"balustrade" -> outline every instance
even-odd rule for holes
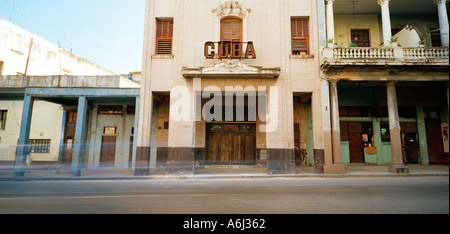
[[[331,57],[335,59],[396,59],[403,60],[426,59],[449,59],[449,47],[439,47],[423,48],[419,47],[415,48],[388,47],[382,47],[378,48],[372,47],[350,47],[348,48],[325,48],[325,50],[332,50],[332,53],[325,53],[324,51],[324,56],[327,58]]]

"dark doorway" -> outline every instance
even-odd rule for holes
[[[256,124],[251,124],[222,123],[218,124],[207,124],[206,140],[207,156],[206,164],[238,165],[254,164],[256,159]]]
[[[429,161],[430,164],[449,164],[449,154],[444,152],[444,149],[441,129],[441,125],[440,114],[438,110],[434,109],[425,110],[425,124],[426,130],[427,142]]]
[[[102,138],[102,142],[100,160],[100,167],[113,167],[114,165],[115,160],[116,142],[116,136],[103,136]]]

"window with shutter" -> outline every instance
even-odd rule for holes
[[[241,43],[242,41],[242,20],[238,19],[225,19],[221,21],[221,42],[232,42],[230,43],[223,43],[223,47],[221,51],[232,51],[231,47],[233,42]]]
[[[172,53],[173,31],[173,19],[157,19],[157,23],[156,42],[156,54],[162,55],[164,54],[171,55]]]
[[[291,21],[291,25],[292,47],[292,54],[295,55],[308,55],[309,53],[309,19],[307,18],[292,18]]]
[[[223,21],[222,19],[221,30],[221,41],[240,42],[242,42],[242,20],[236,19],[224,19]]]

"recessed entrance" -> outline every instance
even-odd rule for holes
[[[255,164],[256,158],[256,124],[252,123],[249,124],[245,123],[212,123],[206,125],[206,147],[207,151],[206,162],[208,164],[233,165],[251,165]]]

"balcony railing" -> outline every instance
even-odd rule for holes
[[[448,59],[449,57],[449,48],[447,47],[434,47],[430,48],[403,48],[403,57],[407,59],[422,59],[424,58],[429,59],[433,59],[435,58],[440,59],[440,58],[444,59]]]
[[[373,62],[414,62],[432,62],[431,59],[441,63],[448,63],[449,55],[449,47],[435,47],[425,48],[419,47],[413,48],[391,47],[383,47],[379,48],[367,47],[354,47],[344,48],[338,47],[340,48],[324,48],[323,55],[324,59],[341,63],[347,61],[360,62],[364,62],[368,63]]]
[[[357,59],[361,58],[372,59],[383,59],[394,58],[394,48],[381,48],[357,47],[354,47],[350,48],[333,48],[333,58],[340,59]]]

